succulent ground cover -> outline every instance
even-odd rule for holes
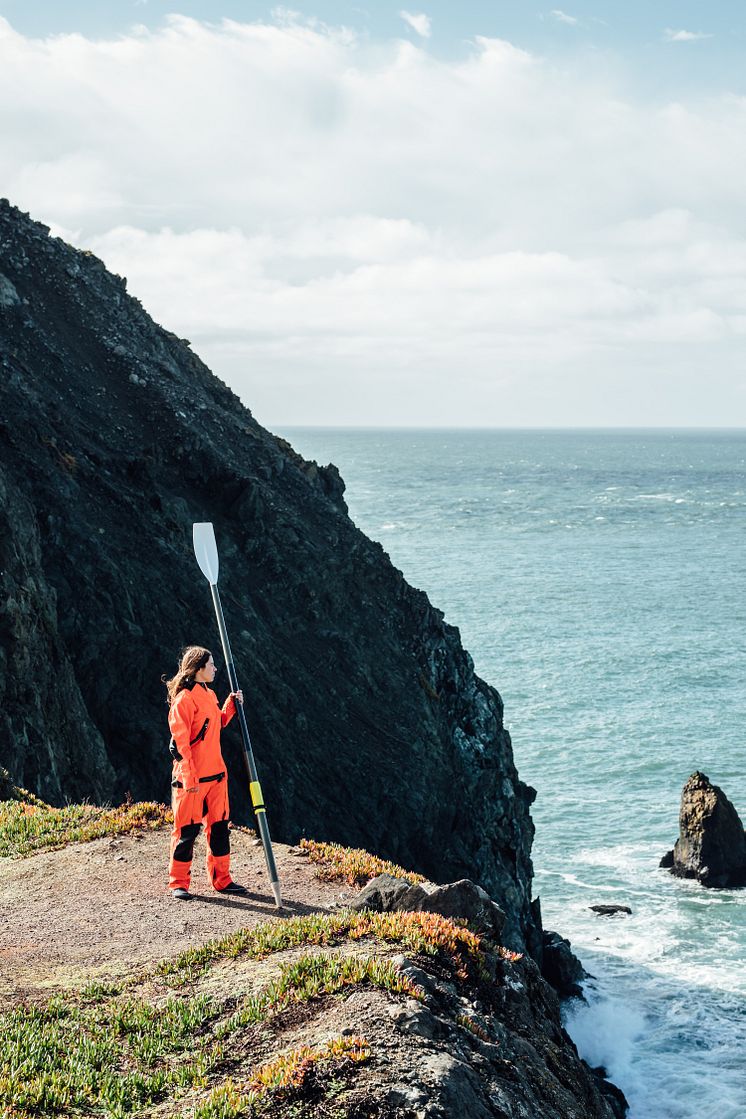
[[[315,864],[317,877],[325,881],[339,881],[351,886],[362,887],[371,879],[381,874],[386,874],[407,880],[411,884],[426,881],[422,875],[406,870],[398,865],[371,854],[363,849],[345,847],[335,843],[318,842],[312,839],[303,838],[300,842],[300,849],[306,852],[311,862]]]
[[[126,1116],[192,1114],[195,1119],[237,1119],[241,1116],[311,1115],[320,1101],[346,1097],[359,1070],[376,1061],[376,1044],[350,1025],[329,1036],[335,1009],[356,992],[377,992],[382,999],[424,1002],[426,992],[401,964],[403,950],[412,960],[430,960],[455,982],[483,983],[489,979],[481,940],[463,924],[431,913],[382,913],[340,911],[303,913],[253,923],[113,980],[93,980],[39,1004],[22,1003],[0,1015],[0,1110],[5,1119],[84,1115],[122,1119]],[[157,828],[167,821],[163,805],[127,804],[116,810],[78,804],[56,810],[35,798],[0,801],[0,850],[15,857],[60,847],[75,841]],[[406,872],[360,851],[307,841],[302,845],[326,880],[363,881],[384,869],[406,877]],[[478,1036],[481,1026],[465,1014],[460,1027]]]
[[[312,1017],[329,1002],[366,988],[392,997],[422,1001],[426,993],[390,955],[404,948],[414,959],[437,958],[440,968],[455,980],[485,980],[484,955],[479,938],[464,927],[433,913],[345,913],[317,914],[263,923],[187,952],[118,983],[90,983],[67,997],[56,996],[43,1007],[19,1007],[0,1017],[0,1103],[7,1119],[84,1114],[121,1118],[158,1107],[170,1116],[188,1104],[201,1119],[284,1113],[282,1107],[319,1095],[327,1081],[341,1091],[357,1067],[371,1061],[372,1044],[356,1032],[289,1047],[281,1045],[284,1019],[297,1025],[298,1013]],[[256,985],[251,962],[271,959],[275,963],[273,978]],[[478,1024],[464,1020],[463,1027],[477,1035]],[[228,962],[233,966],[216,978],[216,970]]]
[[[136,1114],[158,1102],[209,1087],[236,1063],[230,1057],[232,1039],[281,1013],[286,1007],[364,984],[417,997],[416,987],[389,961],[366,957],[355,958],[305,954],[280,966],[278,978],[233,1010],[234,999],[192,993],[153,1001],[142,996],[115,996],[87,991],[76,997],[55,997],[44,1008],[21,1008],[0,1017],[0,1102],[7,1117],[27,1117],[40,1115],[101,1114],[115,1119]],[[241,1115],[275,1089],[302,1084],[303,1076],[296,1076],[303,1061],[348,1056],[345,1038],[320,1050],[304,1051],[299,1058],[265,1063],[251,1073],[240,1093],[244,1111],[229,1111]],[[364,1047],[357,1044],[354,1055],[361,1060]]]
[[[262,850],[244,828],[235,832],[234,862],[251,891],[247,899],[225,901],[211,893],[203,872],[196,868],[197,898],[186,908],[169,897],[164,878],[169,829],[158,826],[147,805],[93,813],[106,836],[82,845],[75,827],[67,831],[62,809],[53,814],[45,849],[25,851],[35,857],[0,859],[0,1020],[0,1114],[5,1119],[126,1119],[397,1119],[426,1112],[435,1119],[474,1114],[552,1114],[558,1119],[613,1119],[594,1080],[565,1039],[556,998],[530,959],[481,939],[463,922],[424,912],[373,913],[340,908],[350,893],[338,884],[364,881],[384,869],[415,878],[361,851],[307,841],[301,849],[275,845],[286,908],[278,914],[268,891]],[[5,818],[14,829],[19,816],[42,823],[49,806],[15,797]],[[132,834],[120,834],[125,823],[135,825]]]
[[[86,804],[71,804],[61,808],[53,807],[36,798],[0,801],[0,857],[24,857],[39,851],[57,849],[73,842],[89,841],[100,837],[127,834],[136,830],[157,828],[172,821],[171,811],[164,805],[153,802],[126,803],[118,807],[110,808]]]
[[[318,1088],[320,1075],[343,1071],[342,1067],[349,1062],[354,1066],[369,1060],[371,1055],[370,1043],[364,1037],[335,1037],[320,1046],[302,1045],[284,1052],[258,1069],[248,1088],[243,1090],[231,1080],[212,1090],[207,1099],[195,1109],[195,1119],[229,1119],[265,1110],[274,1094],[274,1102],[281,1106],[284,1098],[289,1102],[295,1097],[307,1094],[311,1086]],[[333,1086],[338,1089],[342,1086],[338,1080]]]
[[[197,948],[187,950],[172,960],[164,961],[157,966],[158,975],[179,977],[182,981],[194,977],[200,969],[217,960],[237,957],[243,955],[256,959],[302,945],[329,947],[348,939],[354,941],[368,939],[403,945],[409,950],[432,956],[446,955],[455,969],[467,974],[469,970],[481,967],[483,956],[480,938],[463,925],[436,914],[419,912],[392,913],[354,912],[343,910],[332,914],[310,914],[242,929],[224,938],[211,941]]]

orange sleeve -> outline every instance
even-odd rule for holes
[[[221,710],[221,727],[225,727],[229,723],[236,713],[236,706],[232,695],[229,695],[225,701]]]
[[[183,689],[177,696],[169,711],[169,726],[178,750],[182,757],[182,780],[185,788],[194,788],[197,784],[197,777],[195,769],[192,748],[190,744],[193,718],[196,707],[194,700],[189,690]]]

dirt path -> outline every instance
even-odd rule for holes
[[[191,887],[198,896],[190,902],[176,902],[167,890],[168,829],[164,829],[78,844],[18,860],[0,859],[0,1007],[48,997],[56,991],[78,985],[92,979],[116,977],[247,925],[314,911],[327,911],[357,891],[318,880],[308,859],[292,853],[296,849],[273,844],[283,895],[283,911],[276,910],[269,886],[263,852],[252,834],[232,831],[232,871],[235,879],[252,891],[248,898],[223,898],[212,891],[204,865],[204,837],[197,842]]]

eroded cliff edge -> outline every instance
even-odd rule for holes
[[[54,804],[69,799],[168,798],[163,672],[172,670],[180,646],[193,641],[218,646],[209,596],[194,563],[190,542],[192,521],[214,521],[222,558],[221,591],[275,838],[292,843],[305,833],[373,850],[441,881],[472,877],[498,899],[508,915],[504,942],[540,955],[540,931],[531,908],[532,790],[518,779],[499,694],[477,676],[457,632],[421,591],[410,587],[379,545],[367,539],[349,519],[337,470],[307,462],[256,422],[247,408],[177,337],[157,325],[95,256],[73,249],[4,201],[0,205],[0,360],[3,404],[0,419],[0,759],[16,781]],[[230,766],[238,772],[237,739],[225,736]]]

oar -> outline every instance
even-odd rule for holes
[[[202,572],[209,582],[232,693],[238,691],[238,683],[226,628],[217,584],[219,565],[218,551],[212,523],[193,523],[193,540],[195,556]],[[242,703],[235,702],[240,725],[243,745],[243,755],[249,780],[251,798],[263,847],[274,899],[278,909],[282,905],[280,887],[266,816],[266,811]]]

